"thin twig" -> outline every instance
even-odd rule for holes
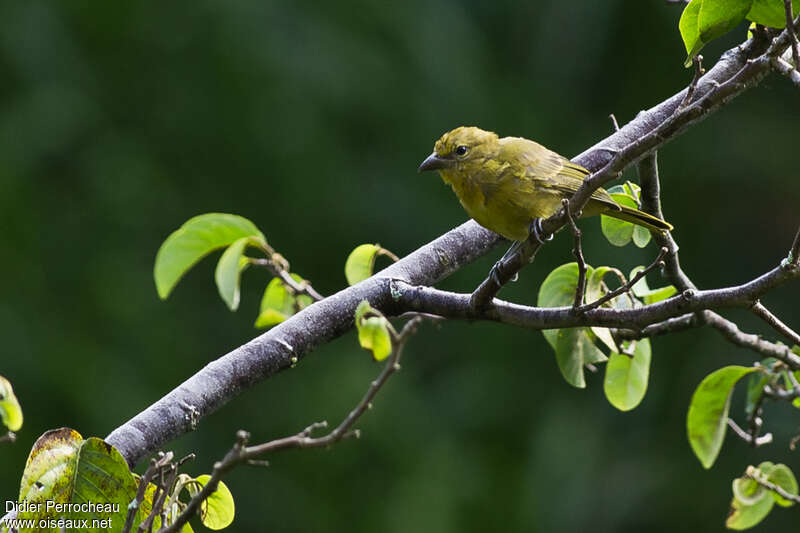
[[[582,306],[585,292],[587,267],[582,249],[582,232],[577,226],[571,213],[569,207],[569,201],[566,199],[562,199],[562,205],[565,210],[574,238],[574,244],[572,252],[577,261],[578,271],[578,279],[572,308],[577,309]]]
[[[699,81],[705,72],[705,70],[702,66],[703,56],[699,54],[692,58],[693,66],[694,66],[693,77],[688,87],[683,99],[676,110],[676,113],[681,111],[687,107],[691,103]]]
[[[297,295],[307,295],[317,302],[325,298],[315,290],[307,280],[300,282],[296,281],[291,275],[287,268],[272,259],[266,258],[249,258],[249,262],[256,265],[266,267],[274,276],[279,277],[284,284],[290,288]]]
[[[760,471],[760,470],[752,466],[748,466],[745,473],[745,476],[751,479],[760,485],[776,493],[785,499],[796,503],[800,503],[800,495],[789,493],[785,489],[778,485],[769,481]]]
[[[615,132],[618,132],[620,129],[617,119],[614,113],[612,113],[608,115],[611,120]]]
[[[788,263],[796,267],[800,267],[800,228],[799,228],[794,238],[790,251],[788,258]]]
[[[577,312],[584,312],[599,307],[603,304],[622,294],[626,293],[631,290],[634,285],[656,267],[664,265],[663,259],[667,252],[666,248],[662,246],[656,259],[648,266],[636,274],[626,283],[595,301],[581,306],[577,308]]]
[[[788,339],[795,344],[800,345],[800,335],[799,335],[765,307],[758,299],[751,308],[752,312]]]
[[[12,442],[12,443],[16,441],[16,433],[12,432],[13,431],[8,431],[7,433],[1,436],[0,437],[0,443],[7,442]]]
[[[732,419],[728,417],[727,422],[728,425],[741,439],[755,447],[759,447],[763,445],[771,443],[773,439],[771,432],[757,438],[754,442],[749,434],[745,431]]]
[[[792,9],[792,0],[784,0],[784,8],[786,20],[786,30],[788,31],[791,44],[792,56],[795,69],[800,68],[800,43],[798,40],[794,23]]]
[[[378,377],[372,381],[363,397],[338,426],[326,435],[319,437],[311,436],[315,430],[327,427],[327,422],[317,422],[310,425],[295,435],[252,446],[246,446],[250,436],[246,431],[237,432],[237,441],[223,459],[214,465],[211,477],[201,490],[192,497],[183,511],[170,526],[162,529],[160,533],[170,533],[180,531],[182,527],[199,510],[201,505],[216,489],[223,476],[239,464],[252,464],[257,457],[266,453],[289,448],[306,448],[325,447],[346,438],[359,438],[360,431],[351,429],[361,415],[370,408],[376,395],[390,377],[401,368],[399,364],[403,349],[409,338],[417,329],[423,317],[414,317],[405,324],[399,333],[393,335],[394,349]]]
[[[797,86],[800,87],[800,72],[789,63],[781,57],[774,57],[771,61],[772,68],[790,79],[790,81]]]

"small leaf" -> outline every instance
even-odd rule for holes
[[[640,248],[644,248],[651,240],[651,232],[647,228],[638,225],[634,225],[632,239],[635,245]]]
[[[633,357],[615,352],[610,355],[606,368],[604,391],[609,403],[621,411],[627,411],[636,407],[643,399],[647,389],[651,356],[651,348],[649,339],[645,338],[635,342]]]
[[[735,28],[745,18],[752,6],[753,0],[693,0],[685,7],[679,22],[679,29],[684,42],[687,53],[686,67],[691,66],[693,57],[710,41],[725,34]]]
[[[603,284],[604,275],[616,269],[602,266],[592,269],[587,269],[587,274],[585,294],[585,303],[591,303],[603,297],[607,292]],[[610,351],[614,352],[619,350],[612,336],[609,328],[601,327],[591,327],[591,331],[608,347]],[[610,302],[603,305],[611,305]]]
[[[202,523],[211,530],[220,530],[226,528],[233,522],[235,514],[235,504],[231,493],[227,486],[220,480],[216,489],[201,505],[200,518]],[[211,479],[210,475],[205,474],[197,477],[196,480],[199,484],[204,486]]]
[[[256,328],[265,328],[273,326],[285,320],[297,312],[297,310],[303,309],[314,302],[309,296],[303,294],[296,296],[288,289],[281,279],[276,277],[272,279],[266,288],[261,300],[259,316],[254,324]],[[293,273],[292,272],[291,277],[300,284],[305,280],[297,274]]]
[[[246,219],[235,215],[220,213],[208,213],[191,218],[168,237],[160,247],[155,260],[154,277],[160,299],[166,299],[181,277],[197,262],[212,251],[227,246],[244,237],[252,237],[265,245],[266,243],[264,236],[253,223]]]
[[[238,307],[240,299],[240,275],[243,268],[242,258],[250,237],[243,237],[233,242],[225,251],[219,259],[215,272],[215,281],[220,295],[223,300],[231,311],[235,311]]]
[[[692,397],[687,417],[687,433],[692,448],[704,468],[710,468],[718,455],[723,443],[732,393],[735,384],[744,376],[755,371],[756,367],[726,366],[706,376],[695,391]]]
[[[677,293],[677,289],[671,285],[655,289],[649,289],[645,276],[633,285],[632,292],[646,304],[652,304],[666,299]],[[641,266],[637,266],[630,272],[630,278],[634,277],[642,270],[646,267]]]
[[[746,394],[745,409],[745,416],[750,417],[763,395],[764,387],[768,382],[768,377],[759,371],[758,373],[754,373],[749,376]]]
[[[559,368],[566,381],[575,387],[584,388],[585,384],[583,369],[585,365],[604,361],[608,358],[595,346],[589,334],[590,328],[565,328],[554,330],[542,330],[543,335],[554,350]],[[537,304],[540,307],[558,307],[572,304],[577,286],[578,274],[577,263],[573,262],[558,267],[551,272],[543,282],[540,288]],[[593,269],[587,265],[587,278],[591,278],[593,274]]]
[[[22,427],[23,421],[23,415],[20,404],[13,391],[11,383],[4,377],[0,375],[0,419],[9,430],[16,432]]]
[[[392,345],[391,336],[388,329],[387,320],[383,317],[370,317],[362,320],[358,328],[359,341],[362,348],[373,351],[373,358],[377,361],[382,361],[392,353]]]
[[[785,28],[786,24],[785,10],[783,0],[753,0],[752,5],[745,18],[751,21],[769,27],[781,29]],[[792,2],[794,16],[798,13],[795,1]]]
[[[368,301],[363,299],[358,305],[355,312],[355,321],[357,325],[360,322],[367,312],[371,311],[372,309]]]
[[[349,255],[345,264],[345,275],[349,285],[353,285],[370,277],[373,273],[375,261],[378,255],[387,255],[396,261],[397,257],[387,250],[383,248],[378,244],[362,244],[354,249]]]
[[[793,473],[789,467],[784,464],[776,464],[767,475],[767,480],[785,490],[788,494],[798,495],[798,483]],[[784,507],[791,507],[795,502],[784,498],[776,492],[770,491],[777,504]]]
[[[47,520],[59,518],[76,521],[87,519],[90,524],[94,520],[110,520],[110,524],[124,524],[128,505],[136,495],[136,484],[124,458],[115,448],[98,438],[93,437],[84,440],[77,432],[68,428],[47,431],[35,443],[28,457],[20,486],[19,501],[42,505],[29,507],[28,511],[20,513],[17,518],[24,520]],[[110,505],[91,509],[58,510],[52,503],[84,503],[88,501]]]
[[[731,503],[731,510],[725,524],[727,528],[735,530],[742,530],[751,528],[761,522],[770,512],[774,504],[774,499],[769,496],[766,491],[759,493],[749,485],[755,494],[761,494],[755,498],[755,503],[749,505],[734,497]],[[737,480],[734,480],[734,495],[737,490],[736,486]]]
[[[621,247],[626,245],[631,242],[634,231],[634,224],[605,215],[601,215],[601,229],[605,237],[612,245]],[[610,193],[613,199],[620,205],[629,207],[638,208],[638,205],[634,197],[625,193]]]
[[[679,21],[679,28],[687,53],[686,67],[691,66],[693,57],[698,53],[705,43],[700,40],[700,34],[698,28],[698,18],[700,13],[701,5],[703,0],[692,0],[684,9]]]
[[[733,480],[733,496],[745,505],[753,505],[763,498],[767,496],[767,491],[764,487],[760,485],[754,480],[748,477],[742,477]]]

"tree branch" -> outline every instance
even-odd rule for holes
[[[197,422],[229,401],[243,390],[282,370],[291,368],[296,361],[320,345],[352,329],[355,307],[365,298],[374,307],[383,311],[400,310],[401,295],[394,292],[403,282],[408,286],[434,284],[492,249],[500,240],[499,236],[469,221],[419,249],[371,278],[313,304],[251,341],[210,363],[161,399],[112,432],[105,440],[120,451],[131,466],[169,441],[195,428]],[[757,83],[769,72],[770,57],[788,45],[788,38],[781,34],[768,49],[762,43],[752,40],[727,52],[698,82],[695,102],[679,113],[674,113],[685,95],[685,90],[638,116],[624,127],[574,159],[578,163],[595,172],[569,202],[573,213],[579,211],[593,189],[612,178],[617,172],[655,150]],[[660,302],[647,311],[647,320],[631,322],[640,328],[697,309],[753,299],[789,278],[789,269],[759,277],[736,293],[698,291],[702,305],[689,295]],[[579,320],[600,319],[613,327],[631,327],[620,322],[625,316],[601,315],[615,310],[595,309]],[[551,233],[567,222],[562,213],[543,222],[545,231]],[[511,267],[516,272],[528,258],[519,257]],[[513,276],[513,272],[504,270],[505,282]],[[535,247],[528,243],[527,257],[533,253]],[[462,304],[469,304],[469,296],[460,296]],[[560,310],[550,310],[558,322]],[[490,304],[496,291],[492,288],[488,300]],[[571,315],[564,323],[580,319]]]

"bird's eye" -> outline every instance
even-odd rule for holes
[[[457,147],[455,151],[456,155],[461,156],[465,155],[468,151],[468,147],[464,145],[461,145]]]

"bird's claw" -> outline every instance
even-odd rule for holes
[[[502,287],[504,285],[500,282],[499,275],[499,269],[504,265],[504,261],[505,260],[501,259],[494,264],[489,273],[489,277],[498,287]],[[518,279],[518,273],[515,273],[509,281],[516,282]]]
[[[543,245],[553,239],[553,234],[545,235],[541,225],[541,218],[537,217],[532,220],[529,228],[529,232],[533,235],[535,240],[541,245]]]

